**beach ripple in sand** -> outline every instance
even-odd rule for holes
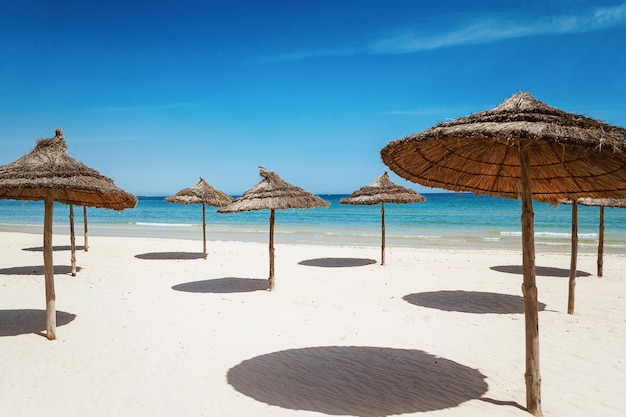
[[[263,355],[244,361],[229,370],[227,377],[229,383],[238,391],[259,401],[287,409],[315,411],[331,415],[351,415],[370,417],[431,411],[453,407],[470,400],[479,398],[489,389],[484,377],[479,371],[447,359],[416,350],[376,347],[348,346],[330,346],[286,350]]]
[[[455,290],[442,290],[440,291],[415,293],[404,296],[404,300],[414,305],[446,311],[460,312],[478,314],[524,314],[524,301],[522,297],[514,295],[488,292]],[[539,311],[545,310],[546,305],[538,301],[538,307]]]

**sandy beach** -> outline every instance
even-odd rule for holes
[[[411,415],[446,416],[525,416],[524,349],[524,319],[521,292],[521,253],[517,251],[420,249],[387,247],[385,266],[379,265],[380,247],[348,247],[276,243],[276,289],[266,292],[268,265],[266,243],[209,241],[207,261],[201,258],[201,242],[189,240],[91,236],[89,252],[77,251],[78,276],[70,276],[69,237],[54,235],[57,324],[57,341],[45,339],[45,301],[41,234],[1,232],[0,241],[0,416],[309,416],[334,415],[363,416]],[[604,278],[596,277],[596,254],[579,254],[575,315],[566,315],[569,253],[536,253],[539,311],[543,411],[545,416],[626,416],[626,255],[604,255]]]

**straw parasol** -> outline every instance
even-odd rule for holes
[[[526,338],[526,368],[527,408],[530,413],[541,417],[537,296],[535,276],[534,221],[531,199],[547,201],[563,198],[626,198],[626,130],[584,116],[567,113],[536,100],[528,93],[522,92],[512,96],[494,109],[436,125],[426,131],[393,141],[380,150],[382,159],[394,172],[406,179],[426,186],[522,199],[522,242],[524,281],[522,286],[525,304]]]
[[[382,231],[381,256],[381,265],[384,265],[385,257],[385,203],[404,204],[423,202],[426,198],[413,190],[394,183],[390,180],[387,171],[382,176],[378,177],[374,182],[355,191],[349,197],[340,199],[340,204],[367,205],[374,205],[381,204],[381,227]]]
[[[604,237],[604,207],[626,208],[626,199],[602,198],[604,199],[580,198],[576,200],[561,199],[557,202],[560,204],[572,204],[572,259],[571,270],[576,270],[576,265],[575,254],[577,251],[578,212],[577,205],[594,206],[599,206],[599,223],[597,261],[597,277],[603,277],[603,259]],[[568,313],[573,314],[573,299],[572,302],[571,312],[568,306]],[[572,286],[570,281],[570,292],[572,292]],[[572,275],[570,275],[570,280],[572,279]]]
[[[71,260],[71,275],[76,277],[76,251],[75,238],[74,215],[73,204],[69,204],[69,211],[70,233]],[[88,243],[87,230],[88,232],[87,219],[86,208],[87,207],[83,206],[84,230],[84,251],[87,252],[88,250]]]
[[[270,209],[269,254],[269,290],[274,289],[274,232],[275,210],[280,210],[298,208],[303,208],[326,207],[331,204],[327,201],[285,181],[274,172],[268,171],[263,167],[259,167],[262,181],[260,182],[230,204],[218,210],[219,213],[226,213]]]
[[[198,183],[192,187],[183,189],[175,194],[174,196],[167,197],[164,199],[168,202],[183,204],[202,204],[203,238],[203,256],[205,260],[207,258],[206,241],[206,230],[205,209],[205,205],[220,207],[224,206],[232,202],[233,200],[230,196],[216,189],[209,184],[201,177]]]
[[[52,247],[52,230],[53,208],[55,201],[67,204],[73,204],[118,210],[135,207],[137,201],[136,197],[118,188],[112,180],[102,175],[68,155],[66,143],[61,129],[57,129],[55,137],[38,141],[34,149],[28,154],[9,164],[0,166],[0,199],[27,200],[43,200],[45,209],[44,218],[44,237],[43,248],[47,311],[47,339],[55,339],[56,317],[55,307],[54,274]]]

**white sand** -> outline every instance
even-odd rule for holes
[[[514,252],[431,250],[387,247],[385,267],[378,264],[380,248],[276,245],[276,290],[262,291],[269,270],[267,244],[232,242],[209,242],[209,260],[193,259],[201,250],[202,242],[164,239],[90,237],[90,252],[78,251],[78,277],[69,276],[70,251],[54,251],[58,322],[56,341],[45,339],[45,302],[41,235],[0,232],[0,416],[308,416],[331,415],[525,416],[524,316],[521,294],[521,253]],[[546,307],[539,313],[543,411],[545,416],[626,416],[626,255],[605,255],[604,278],[596,278],[596,255],[580,254],[578,270],[592,274],[578,278],[575,316],[566,314],[569,254],[537,254],[539,299]],[[68,246],[68,236],[54,236],[54,246]]]

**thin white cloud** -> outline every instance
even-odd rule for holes
[[[443,32],[426,32],[410,28],[399,29],[371,41],[361,44],[332,49],[323,49],[285,54],[275,57],[275,61],[289,61],[322,56],[344,56],[370,54],[405,54],[457,46],[492,43],[509,39],[539,36],[550,36],[583,33],[607,29],[626,25],[626,2],[621,5],[584,10],[576,14],[557,15],[539,18],[500,16],[491,16],[473,19]]]

